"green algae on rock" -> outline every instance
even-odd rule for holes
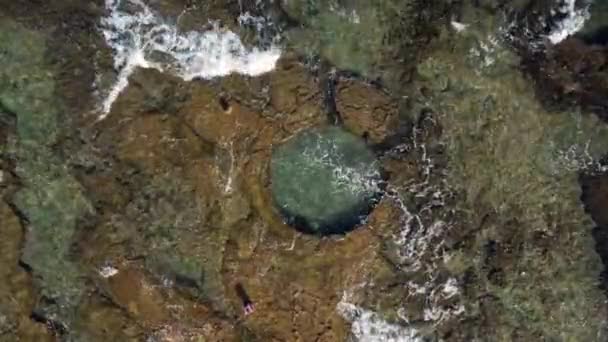
[[[401,77],[415,59],[420,50],[420,45],[424,45],[435,30],[443,14],[451,4],[447,2],[437,1],[397,0],[364,1],[356,0],[338,1],[332,0],[296,0],[282,2],[282,6],[288,17],[302,25],[284,32],[288,42],[297,51],[305,55],[323,58],[339,69],[351,71],[370,79],[381,78],[385,82],[398,88],[402,85]]]
[[[198,195],[192,180],[186,174],[175,171],[162,176],[141,174],[132,178],[138,190],[125,208],[124,216],[114,224],[124,233],[128,248],[142,254],[145,266],[159,281],[168,281],[180,287],[184,292],[205,302],[218,311],[226,311],[224,288],[221,279],[221,271],[223,263],[224,246],[232,226],[224,225],[220,215],[213,214],[220,210],[213,201],[219,196],[216,188],[217,182],[212,174],[206,174],[206,179],[212,179],[211,186],[205,188],[205,196]],[[199,173],[205,172],[198,168]]]
[[[381,192],[381,176],[379,166],[373,153],[362,140],[338,127],[333,126],[320,129],[315,129],[301,133],[273,151],[271,166],[272,192],[276,204],[288,223],[294,225],[296,229],[315,234],[333,234],[348,231],[361,222],[361,218],[370,211]]]
[[[577,171],[594,168],[594,162],[605,153],[608,132],[596,117],[575,112],[548,112],[534,96],[533,86],[517,69],[510,67],[518,62],[514,53],[506,49],[494,32],[478,33],[479,25],[472,26],[451,41],[452,49],[438,49],[417,67],[421,83],[429,89],[437,90],[429,94],[435,111],[439,113],[449,159],[447,167],[450,183],[464,198],[459,206],[465,226],[474,227],[458,252],[470,267],[460,275],[469,280],[465,285],[467,315],[472,315],[482,322],[457,328],[463,336],[479,336],[491,333],[493,341],[523,340],[587,341],[604,340],[606,307],[604,297],[598,287],[598,277],[602,266],[594,248],[591,233],[592,224],[579,202],[580,190],[577,180]],[[470,35],[483,36],[480,47],[476,47]],[[480,49],[485,51],[484,63],[479,63]],[[449,84],[449,88],[441,90],[444,84]]]
[[[47,318],[69,325],[84,289],[80,269],[69,257],[78,219],[90,210],[90,206],[83,194],[79,183],[67,172],[64,164],[52,150],[60,131],[59,116],[61,105],[56,96],[53,72],[45,61],[45,38],[7,19],[1,19],[0,24],[0,63],[3,67],[0,71],[0,107],[16,116],[17,142],[9,148],[17,163],[16,172],[23,184],[13,198],[13,202],[27,222],[27,233],[23,250],[22,261],[31,267],[35,285],[46,300],[40,301],[36,310]]]

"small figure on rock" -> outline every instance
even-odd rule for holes
[[[255,311],[255,307],[253,303],[248,295],[245,290],[241,283],[237,283],[235,286],[235,290],[238,296],[241,300],[243,304],[243,309],[245,316],[247,316],[251,314]]]

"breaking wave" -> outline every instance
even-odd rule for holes
[[[175,25],[167,22],[155,13],[141,0],[106,0],[106,9],[108,13],[101,21],[101,31],[107,43],[113,50],[114,67],[118,74],[117,79],[106,94],[101,106],[101,120],[108,114],[114,101],[127,86],[129,77],[137,67],[157,69],[162,72],[169,72],[187,81],[197,78],[207,79],[237,73],[252,76],[256,76],[273,70],[282,50],[273,44],[268,49],[250,48],[245,47],[237,34],[214,23],[211,30],[201,31],[180,32]],[[130,10],[123,9],[123,4],[129,4]]]

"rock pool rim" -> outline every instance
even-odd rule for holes
[[[349,213],[345,213],[336,219],[325,225],[320,229],[314,229],[307,224],[307,220],[303,217],[298,215],[294,215],[286,211],[286,210],[275,204],[275,206],[284,220],[284,223],[304,234],[320,236],[344,235],[355,230],[364,224],[367,218],[375,208],[382,198],[384,194],[384,189],[381,191],[377,192],[372,198],[368,199],[368,205],[357,214]],[[385,188],[385,183],[381,181],[381,187]]]
[[[270,187],[273,205],[285,224],[304,234],[321,236],[344,235],[364,225],[366,219],[383,197],[387,183],[387,174],[379,164],[377,156],[364,139],[339,126],[328,125],[330,126],[313,127],[306,129],[295,134],[281,144],[273,147],[270,167],[271,183]],[[275,158],[277,151],[286,148],[290,143],[295,144],[298,140],[309,139],[314,135],[321,137],[326,137],[326,141],[337,142],[341,150],[343,142],[336,141],[340,136],[357,141],[354,145],[364,148],[373,160],[376,173],[365,177],[374,183],[375,191],[370,191],[349,206],[338,209],[327,216],[318,218],[302,215],[286,208],[277,197],[282,197],[275,192],[275,180],[276,171],[284,167],[279,164],[275,164]],[[320,139],[316,141],[324,141]]]

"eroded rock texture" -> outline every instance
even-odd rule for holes
[[[208,79],[183,80],[178,73],[151,65],[135,68],[107,114],[100,115],[99,104],[121,75],[98,24],[113,3],[97,1],[7,2],[0,7],[0,235],[0,341],[403,341],[472,341],[601,341],[605,338],[606,298],[598,285],[605,261],[605,183],[600,160],[606,153],[608,138],[605,122],[605,50],[593,28],[552,47],[541,39],[552,26],[533,21],[553,8],[549,1],[381,1],[149,1],[148,8],[166,24],[185,30],[234,30],[247,48],[280,46],[282,55],[272,71],[252,77],[236,73]],[[272,152],[303,132],[326,129],[346,131],[374,161],[382,179],[382,195],[356,230],[337,236],[302,234],[288,224],[272,197]],[[142,5],[123,0],[124,13],[141,10]],[[587,211],[582,210],[580,180]],[[171,57],[160,53],[154,60]]]

